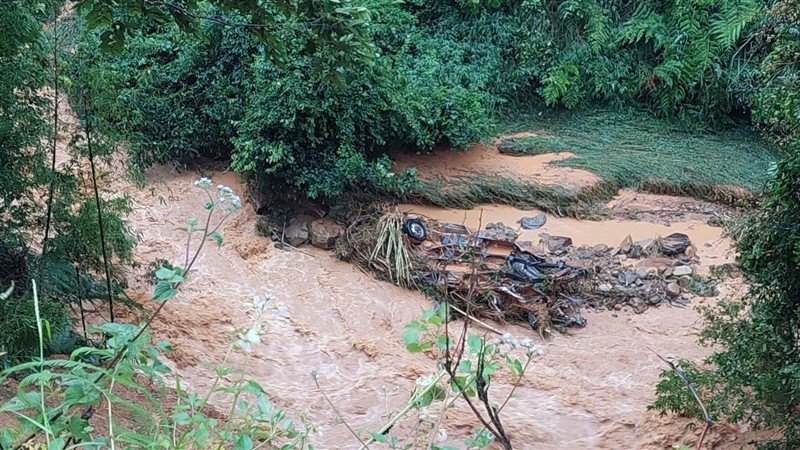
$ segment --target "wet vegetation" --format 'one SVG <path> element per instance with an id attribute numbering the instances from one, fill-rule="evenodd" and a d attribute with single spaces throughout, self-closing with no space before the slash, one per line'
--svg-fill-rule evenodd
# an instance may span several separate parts
<path id="1" fill-rule="evenodd" d="M 725 300 L 707 310 L 707 327 L 700 338 L 715 350 L 704 366 L 681 364 L 716 417 L 782 430 L 772 448 L 800 447 L 800 342 L 800 272 L 800 4 L 797 0 L 633 2 L 588 0 L 538 1 L 394 1 L 370 0 L 296 2 L 83 0 L 61 20 L 63 2 L 0 1 L 0 344 L 2 375 L 22 378 L 22 393 L 4 408 L 23 417 L 19 430 L 1 430 L 0 447 L 12 447 L 41 432 L 52 449 L 94 440 L 84 414 L 104 401 L 126 403 L 113 393 L 114 382 L 142 391 L 134 376 L 164 371 L 156 356 L 162 347 L 147 344 L 148 326 L 114 324 L 113 305 L 123 296 L 125 266 L 133 265 L 134 238 L 123 221 L 131 206 L 97 167 L 112 162 L 121 143 L 137 175 L 156 163 L 186 165 L 209 159 L 225 161 L 263 195 L 335 201 L 356 191 L 380 198 L 412 198 L 455 208 L 497 201 L 573 216 L 586 216 L 621 187 L 692 196 L 757 207 L 740 226 L 739 263 L 750 288 L 745 298 Z M 469 179 L 421 184 L 412 170 L 395 174 L 387 154 L 396 149 L 427 151 L 439 145 L 460 149 L 513 129 L 539 133 L 500 144 L 503 151 L 521 156 L 570 150 L 576 156 L 558 164 L 590 170 L 604 179 L 599 185 L 574 192 L 510 179 Z M 203 400 L 184 396 L 147 432 L 116 435 L 125 444 L 189 449 L 194 441 L 246 448 L 271 440 L 304 447 L 310 424 L 295 426 L 267 401 L 263 389 L 242 379 L 223 393 L 253 398 L 248 415 L 229 416 L 223 428 L 205 412 Z M 475 412 L 490 432 L 477 433 L 470 446 L 488 446 L 492 436 L 507 449 L 511 445 L 487 397 L 490 372 L 503 359 L 513 375 L 523 376 L 522 365 L 480 338 L 460 342 L 453 360 L 447 333 L 427 331 L 448 324 L 433 312 L 405 343 L 440 347 L 452 393 L 475 392 L 485 409 Z M 699 412 L 675 372 L 664 372 L 656 408 L 692 415 Z M 84 302 L 105 302 L 112 322 L 96 330 L 102 342 L 83 342 L 72 330 Z M 156 270 L 155 317 L 189 275 L 190 264 Z M 222 244 L 222 235 L 190 220 L 185 232 L 202 235 L 197 252 L 206 241 Z M 65 94 L 80 119 L 68 135 L 58 101 Z M 222 189 L 210 199 L 209 211 L 229 208 L 242 200 Z M 254 325 L 241 331 L 231 348 L 245 351 L 260 339 Z M 69 361 L 44 357 L 82 344 Z M 437 400 L 440 392 L 428 385 L 423 390 L 426 402 Z M 463 354 L 471 354 L 478 367 L 458 367 Z M 710 290 L 709 282 L 692 280 L 699 293 Z M 395 241 L 395 235 L 384 238 L 386 256 Z M 234 373 L 222 360 L 219 378 Z M 45 386 L 58 404 L 45 403 Z"/>

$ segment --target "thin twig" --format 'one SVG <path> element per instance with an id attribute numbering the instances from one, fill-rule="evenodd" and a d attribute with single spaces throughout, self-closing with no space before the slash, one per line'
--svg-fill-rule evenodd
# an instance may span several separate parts
<path id="1" fill-rule="evenodd" d="M 99 235 L 101 243 L 101 249 L 106 280 L 107 299 L 111 324 L 115 322 L 115 318 L 110 271 L 110 265 L 107 252 L 104 225 L 103 217 L 98 185 L 91 137 L 92 131 L 87 96 L 83 94 L 84 112 L 84 118 L 86 133 L 88 157 L 91 169 L 91 173 L 95 202 L 97 210 L 98 218 Z"/>
<path id="2" fill-rule="evenodd" d="M 316 373 L 312 373 L 312 377 L 317 388 L 331 408 L 336 415 L 346 427 L 351 434 L 356 438 L 363 448 L 368 448 L 368 446 L 358 435 L 350 426 L 329 398 L 322 389 L 318 381 Z"/>
<path id="3" fill-rule="evenodd" d="M 686 373 L 681 370 L 672 362 L 663 357 L 647 346 L 646 348 L 650 351 L 670 367 L 670 368 L 686 385 L 702 412 L 705 420 L 705 426 L 696 447 L 698 450 L 701 448 L 707 434 L 714 423 L 698 393 L 690 381 Z"/>

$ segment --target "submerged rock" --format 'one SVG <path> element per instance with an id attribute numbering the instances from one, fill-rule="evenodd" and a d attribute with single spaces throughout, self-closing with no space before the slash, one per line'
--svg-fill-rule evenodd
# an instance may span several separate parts
<path id="1" fill-rule="evenodd" d="M 312 245 L 324 249 L 332 249 L 334 246 L 337 238 L 344 234 L 345 229 L 334 220 L 328 217 L 315 220 L 309 225 L 309 233 Z"/>
<path id="2" fill-rule="evenodd" d="M 310 216 L 303 215 L 292 218 L 289 224 L 285 229 L 281 231 L 283 241 L 294 247 L 298 247 L 307 243 L 309 239 L 309 223 L 312 219 Z"/>
<path id="3" fill-rule="evenodd" d="M 542 213 L 532 217 L 522 217 L 519 222 L 522 228 L 526 230 L 531 230 L 539 228 L 545 224 L 547 219 L 546 214 Z"/>

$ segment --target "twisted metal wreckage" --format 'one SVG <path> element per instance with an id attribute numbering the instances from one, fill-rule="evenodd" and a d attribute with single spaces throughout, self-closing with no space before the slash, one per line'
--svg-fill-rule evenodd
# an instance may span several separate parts
<path id="1" fill-rule="evenodd" d="M 403 230 L 417 251 L 427 262 L 428 271 L 417 281 L 440 289 L 450 297 L 466 304 L 481 315 L 503 320 L 524 320 L 534 329 L 551 326 L 560 329 L 574 326 L 583 327 L 588 323 L 580 314 L 582 299 L 577 294 L 581 288 L 580 283 L 588 279 L 590 272 L 584 268 L 571 266 L 560 260 L 548 260 L 545 255 L 537 255 L 531 242 L 517 242 L 518 232 L 501 224 L 490 224 L 476 232 L 460 224 L 427 221 L 427 226 L 420 217 L 408 217 L 403 224 Z"/>

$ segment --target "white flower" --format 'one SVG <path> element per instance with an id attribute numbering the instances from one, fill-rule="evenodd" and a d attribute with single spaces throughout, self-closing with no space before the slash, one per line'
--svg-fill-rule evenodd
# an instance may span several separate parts
<path id="1" fill-rule="evenodd" d="M 448 437 L 445 429 L 440 427 L 437 431 L 437 441 L 440 443 L 444 443 L 447 439 Z"/>
<path id="2" fill-rule="evenodd" d="M 261 344 L 261 337 L 258 330 L 254 327 L 250 327 L 245 333 L 240 333 L 237 341 L 237 345 L 246 352 L 250 352 L 253 344 Z"/>
<path id="3" fill-rule="evenodd" d="M 428 376 L 421 376 L 416 379 L 416 385 L 421 388 L 425 388 L 429 386 L 433 380 L 432 377 Z"/>
<path id="4" fill-rule="evenodd" d="M 428 408 L 426 405 L 425 407 L 421 407 L 419 410 L 419 419 L 422 421 L 427 420 L 429 417 L 429 413 Z"/>
<path id="5" fill-rule="evenodd" d="M 205 177 L 198 179 L 194 182 L 194 186 L 199 187 L 203 189 L 206 189 L 212 186 L 212 182 L 209 178 Z"/>

